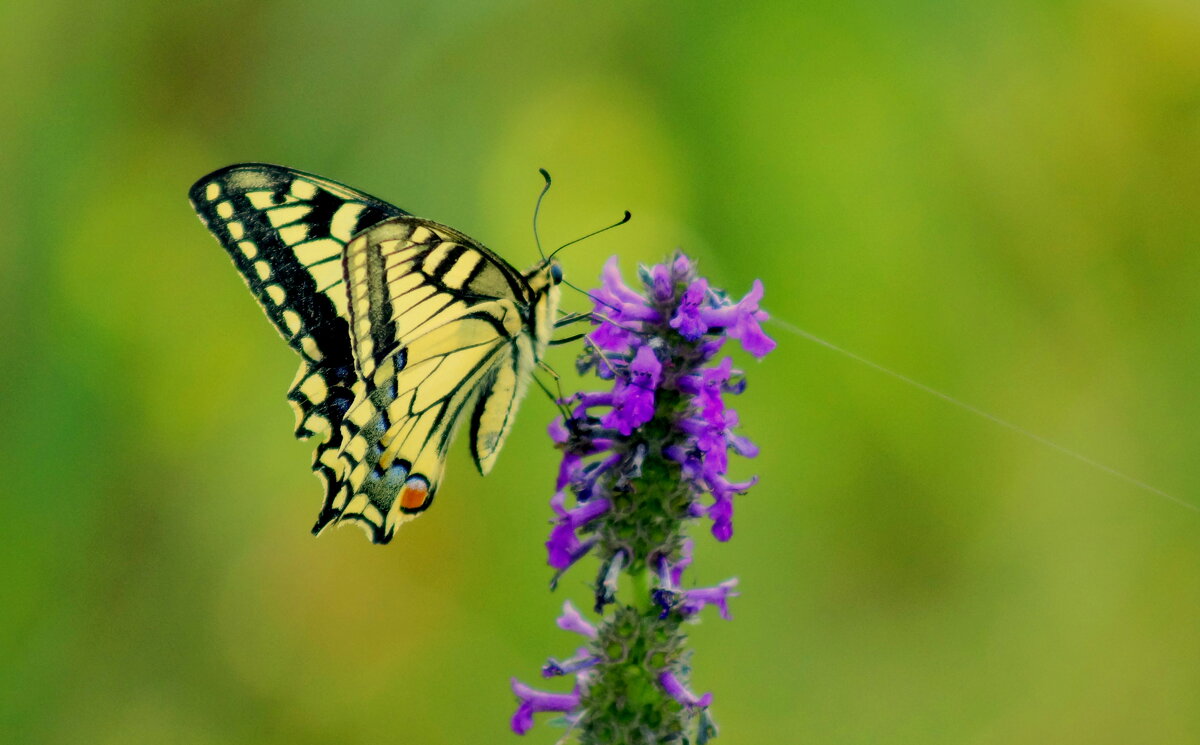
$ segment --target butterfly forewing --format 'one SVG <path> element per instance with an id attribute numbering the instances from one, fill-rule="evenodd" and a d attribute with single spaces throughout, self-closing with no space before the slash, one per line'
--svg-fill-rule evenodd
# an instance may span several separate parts
<path id="1" fill-rule="evenodd" d="M 407 213 L 380 200 L 311 174 L 263 164 L 244 164 L 221 169 L 199 180 L 189 192 L 193 207 L 227 251 L 273 323 L 289 344 L 308 359 L 318 361 L 327 356 L 345 355 L 348 342 L 344 324 L 345 304 L 341 260 L 345 245 L 358 231 L 385 219 Z"/>

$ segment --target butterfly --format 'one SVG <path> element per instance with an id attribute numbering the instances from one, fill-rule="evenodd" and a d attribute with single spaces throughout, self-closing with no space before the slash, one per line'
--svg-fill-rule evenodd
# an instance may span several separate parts
<path id="1" fill-rule="evenodd" d="M 288 396 L 296 415 L 296 437 L 317 439 L 312 469 L 325 484 L 325 498 L 312 532 L 345 519 L 360 522 L 374 543 L 388 543 L 398 526 L 429 508 L 439 486 L 449 445 L 463 420 L 470 419 L 470 450 L 481 474 L 489 473 L 512 427 L 514 414 L 553 334 L 563 275 L 560 265 L 550 257 L 523 274 L 495 253 L 457 230 L 419 217 L 329 179 L 279 166 L 247 162 L 220 169 L 198 180 L 188 192 L 193 208 L 228 253 L 271 322 L 302 359 Z"/>

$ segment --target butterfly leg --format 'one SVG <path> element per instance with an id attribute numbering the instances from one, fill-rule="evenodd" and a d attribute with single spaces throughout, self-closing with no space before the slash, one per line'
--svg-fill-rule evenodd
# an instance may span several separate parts
<path id="1" fill-rule="evenodd" d="M 592 321 L 596 318 L 590 313 L 573 313 L 571 314 L 566 314 L 554 324 L 555 329 L 562 328 L 571 325 L 586 321 Z M 573 342 L 578 340 L 586 336 L 586 332 L 555 340 L 551 340 L 548 344 L 552 346 L 556 346 Z"/>
<path id="2" fill-rule="evenodd" d="M 589 338 L 587 340 L 587 344 L 596 355 L 599 360 L 605 365 L 614 377 L 614 379 L 619 376 L 618 370 L 602 349 Z"/>
<path id="3" fill-rule="evenodd" d="M 582 333 L 559 339 L 552 340 L 548 342 L 548 346 L 557 346 L 570 343 L 578 340 L 587 336 L 587 332 Z"/>
<path id="4" fill-rule="evenodd" d="M 557 372 L 547 363 L 543 360 L 538 360 L 538 366 L 541 367 L 554 380 L 560 399 L 566 399 L 565 395 L 562 390 L 561 385 L 561 378 Z"/>
<path id="5" fill-rule="evenodd" d="M 597 324 L 604 323 L 637 335 L 648 335 L 648 333 L 638 328 L 631 327 L 618 322 L 604 315 L 595 312 L 581 313 L 568 314 L 554 323 L 555 328 L 560 328 L 576 323 L 584 321 L 590 321 Z"/>
<path id="6" fill-rule="evenodd" d="M 558 409 L 560 414 L 564 417 L 564 421 L 569 421 L 571 418 L 570 413 L 563 402 L 565 399 L 565 395 L 562 390 L 560 378 L 556 372 L 543 362 L 538 362 L 552 377 L 555 383 L 557 390 L 557 396 L 553 393 L 548 388 L 537 375 L 532 375 L 533 379 Z"/>
<path id="7" fill-rule="evenodd" d="M 584 321 L 593 321 L 594 315 L 590 313 L 572 313 L 566 314 L 555 322 L 555 327 L 559 328 L 576 323 Z"/>

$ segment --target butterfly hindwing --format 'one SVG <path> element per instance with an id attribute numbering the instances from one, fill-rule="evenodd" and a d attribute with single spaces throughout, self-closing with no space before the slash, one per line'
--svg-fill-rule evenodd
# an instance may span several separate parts
<path id="1" fill-rule="evenodd" d="M 470 441 L 472 454 L 481 472 L 486 475 L 491 469 L 512 426 L 517 406 L 526 393 L 534 366 L 535 344 L 527 337 L 520 337 L 514 341 L 513 352 L 502 362 L 494 366 L 490 378 L 481 388 L 481 392 L 472 415 Z"/>

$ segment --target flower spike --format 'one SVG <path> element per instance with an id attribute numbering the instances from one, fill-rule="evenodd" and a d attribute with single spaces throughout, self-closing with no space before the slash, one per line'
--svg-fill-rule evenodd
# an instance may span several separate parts
<path id="1" fill-rule="evenodd" d="M 697 275 L 694 263 L 680 252 L 664 263 L 639 269 L 640 289 L 624 283 L 614 257 L 604 265 L 601 287 L 592 292 L 594 324 L 576 368 L 609 382 L 605 390 L 581 393 L 562 401 L 567 415 L 552 422 L 547 433 L 563 455 L 550 504 L 554 517 L 545 549 L 556 579 L 589 553 L 600 561 L 593 587 L 595 618 L 589 619 L 567 600 L 556 625 L 584 637 L 586 644 L 565 661 L 551 658 L 539 670 L 544 678 L 574 677 L 571 693 L 544 693 L 513 680 L 518 706 L 510 726 L 520 735 L 531 729 L 535 712 L 561 711 L 580 745 L 626 745 L 667 742 L 708 743 L 718 733 L 710 712 L 712 693 L 697 695 L 688 688 L 690 664 L 683 624 L 697 622 L 709 605 L 728 620 L 738 580 L 730 579 L 710 587 L 694 587 L 684 576 L 692 563 L 693 545 L 684 528 L 697 519 L 711 520 L 710 533 L 722 543 L 733 536 L 734 498 L 747 492 L 758 479 L 729 480 L 730 454 L 753 459 L 759 448 L 738 432 L 739 416 L 725 401 L 745 391 L 745 376 L 721 350 L 729 338 L 758 358 L 776 346 L 761 330 L 763 285 L 758 280 L 738 303 Z"/>

